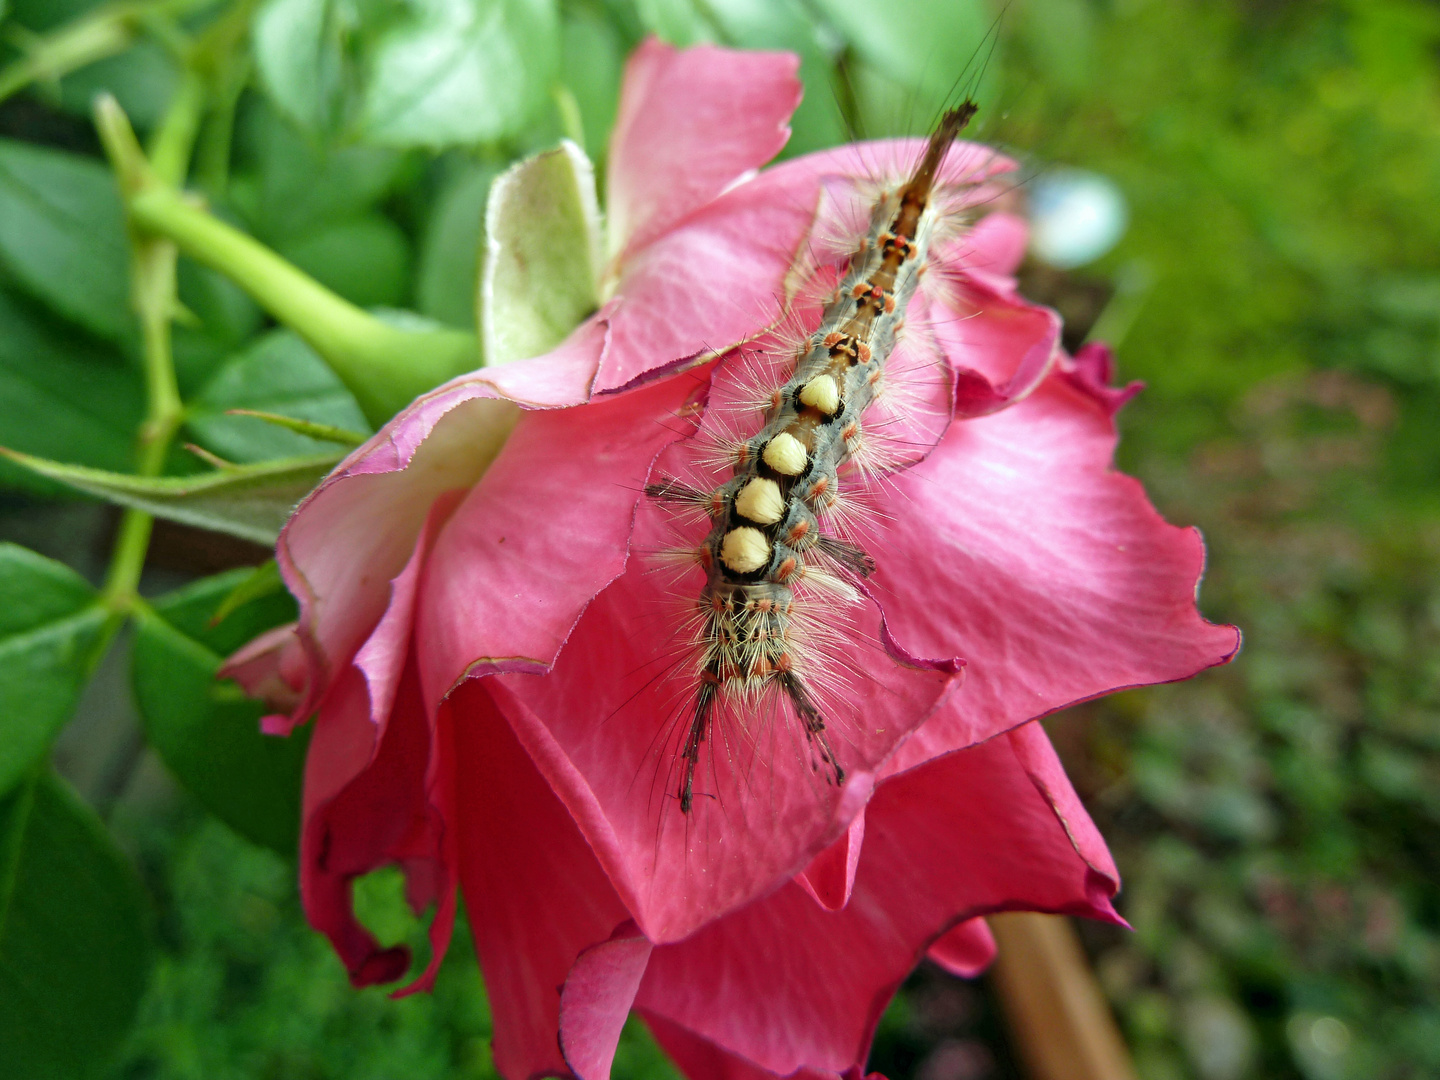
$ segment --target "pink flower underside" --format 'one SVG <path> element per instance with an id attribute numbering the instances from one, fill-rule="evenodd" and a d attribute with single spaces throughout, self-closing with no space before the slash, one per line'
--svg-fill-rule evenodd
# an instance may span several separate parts
<path id="1" fill-rule="evenodd" d="M 1113 865 L 1038 726 L 1030 724 L 992 742 L 947 756 L 880 785 L 867 811 L 866 839 L 850 902 L 841 911 L 826 910 L 793 882 L 674 944 L 656 946 L 639 932 L 573 818 L 487 696 L 488 680 L 464 685 L 445 707 L 454 717 L 459 861 L 463 889 L 495 1015 L 495 1064 L 514 1079 L 568 1068 L 587 1080 L 605 1078 L 625 1014 L 633 1006 L 761 1069 L 784 1075 L 800 1067 L 840 1073 L 863 1061 L 881 1009 L 927 946 L 952 968 L 972 971 L 988 958 L 988 935 L 975 916 L 1006 909 L 1062 911 L 1115 920 L 1109 901 L 1118 884 Z"/>

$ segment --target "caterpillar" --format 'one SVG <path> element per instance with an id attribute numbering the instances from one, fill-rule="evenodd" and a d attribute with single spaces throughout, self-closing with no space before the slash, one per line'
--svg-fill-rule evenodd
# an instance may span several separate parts
<path id="1" fill-rule="evenodd" d="M 760 432 L 725 449 L 722 456 L 729 479 L 710 491 L 667 475 L 645 486 L 649 498 L 694 509 L 711 522 L 704 542 L 685 551 L 706 573 L 690 619 L 697 647 L 693 674 L 697 680 L 679 747 L 678 801 L 684 815 L 694 808 L 696 772 L 720 707 L 728 698 L 751 710 L 767 696 L 779 694 L 792 706 L 818 768 L 832 784 L 843 784 L 846 771 L 834 748 L 807 655 L 806 635 L 827 633 L 825 621 L 806 609 L 796 590 L 826 590 L 859 599 L 845 579 L 869 577 L 876 565 L 871 555 L 835 526 L 845 504 L 841 487 L 852 475 L 884 472 L 866 435 L 867 412 L 876 401 L 925 264 L 937 217 L 932 198 L 947 150 L 977 111 L 969 100 L 943 114 L 914 170 L 900 186 L 877 196 L 864 236 L 849 255 L 839 283 L 824 305 L 821 323 L 797 345 L 788 379 L 764 395 Z"/>

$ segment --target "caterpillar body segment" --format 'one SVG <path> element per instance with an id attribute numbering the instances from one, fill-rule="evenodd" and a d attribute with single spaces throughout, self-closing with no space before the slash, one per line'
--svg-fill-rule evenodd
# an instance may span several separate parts
<path id="1" fill-rule="evenodd" d="M 825 533 L 823 525 L 839 516 L 842 482 L 854 468 L 866 469 L 864 416 L 882 390 L 884 368 L 903 328 L 905 313 L 923 272 L 936 220 L 931 198 L 946 151 L 976 110 L 969 101 L 944 115 L 915 170 L 901 186 L 876 197 L 866 234 L 850 255 L 840 281 L 824 305 L 821 322 L 800 344 L 788 379 L 759 399 L 764 424 L 754 436 L 737 441 L 727 454 L 730 478 L 710 492 L 668 477 L 646 487 L 648 496 L 706 514 L 711 528 L 694 556 L 707 575 L 695 607 L 698 681 L 680 749 L 678 800 L 684 814 L 693 808 L 696 771 L 722 701 L 736 698 L 757 703 L 775 694 L 788 703 L 805 734 L 814 769 L 837 786 L 846 774 L 830 743 L 824 712 L 812 689 L 814 648 L 806 635 L 827 636 L 831 623 L 804 609 L 806 598 L 823 593 L 829 602 L 859 603 L 861 594 L 843 579 L 867 577 L 876 567 L 870 555 L 851 541 Z"/>

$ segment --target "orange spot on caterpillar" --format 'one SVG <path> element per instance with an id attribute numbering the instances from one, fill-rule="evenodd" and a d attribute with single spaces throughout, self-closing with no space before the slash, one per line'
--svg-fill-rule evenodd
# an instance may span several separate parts
<path id="1" fill-rule="evenodd" d="M 825 348 L 829 349 L 833 349 L 847 339 L 846 335 L 837 331 L 826 335 L 822 343 Z"/>
<path id="2" fill-rule="evenodd" d="M 857 357 L 860 362 L 867 363 L 872 359 L 872 351 L 869 345 L 862 342 L 857 344 Z"/>
<path id="3" fill-rule="evenodd" d="M 801 520 L 789 529 L 786 536 L 786 543 L 791 546 L 795 546 L 808 535 L 810 526 L 808 521 Z"/>
<path id="4" fill-rule="evenodd" d="M 774 576 L 775 580 L 782 583 L 789 579 L 795 572 L 798 568 L 798 561 L 793 557 L 786 557 L 779 565 L 776 569 Z"/>

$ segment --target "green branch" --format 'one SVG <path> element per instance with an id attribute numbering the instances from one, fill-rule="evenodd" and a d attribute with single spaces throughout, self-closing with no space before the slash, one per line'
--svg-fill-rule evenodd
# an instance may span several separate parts
<path id="1" fill-rule="evenodd" d="M 476 336 L 456 330 L 409 331 L 390 326 L 331 291 L 249 235 L 217 219 L 174 188 L 151 182 L 128 201 L 133 222 L 174 242 L 183 253 L 229 276 L 278 320 L 296 331 L 315 349 L 352 392 L 371 423 L 379 427 L 409 401 L 454 376 L 480 366 Z"/>
<path id="2" fill-rule="evenodd" d="M 213 2 L 209 0 L 153 0 L 149 2 L 119 2 L 100 6 L 46 35 L 28 35 L 22 46 L 23 56 L 0 70 L 0 102 L 35 82 L 53 82 L 74 71 L 126 50 L 134 44 L 143 28 L 157 19 L 173 18 Z"/>
<path id="3" fill-rule="evenodd" d="M 177 250 L 173 242 L 131 228 L 132 303 L 140 323 L 147 409 L 139 431 L 136 474 L 149 478 L 162 474 L 166 456 L 183 419 L 183 404 L 178 389 L 172 355 L 171 320 L 178 306 L 176 283 Z M 187 168 L 205 101 L 203 84 L 188 73 L 172 100 L 155 136 L 155 161 L 147 161 L 122 110 L 112 96 L 104 95 L 96 103 L 96 126 L 121 188 L 126 195 L 151 183 L 157 174 L 182 180 Z M 103 601 L 120 617 L 132 610 L 153 526 L 153 516 L 139 509 L 125 510 L 102 594 Z"/>

